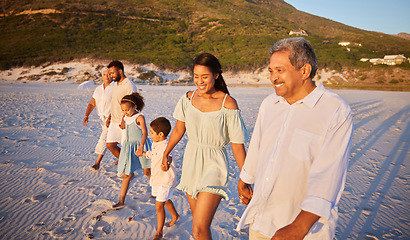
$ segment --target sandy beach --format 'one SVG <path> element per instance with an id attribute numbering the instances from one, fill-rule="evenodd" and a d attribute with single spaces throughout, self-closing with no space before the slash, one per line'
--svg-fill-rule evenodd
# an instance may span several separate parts
<path id="1" fill-rule="evenodd" d="M 111 205 L 117 201 L 122 179 L 116 176 L 116 166 L 111 165 L 115 158 L 107 152 L 98 173 L 89 169 L 96 159 L 94 148 L 100 133 L 100 127 L 95 111 L 90 117 L 89 127 L 82 126 L 82 121 L 86 107 L 94 89 L 77 90 L 78 83 L 60 82 L 47 83 L 43 82 L 0 81 L 0 183 L 0 239 L 151 239 L 155 235 L 156 223 L 155 201 L 151 196 L 151 189 L 142 171 L 137 171 L 135 178 L 131 181 L 125 209 L 109 210 Z M 346 185 L 339 207 L 339 222 L 336 234 L 336 239 L 410 239 L 410 92 L 390 92 L 355 90 L 334 90 L 348 101 L 353 111 L 355 127 Z M 248 239 L 247 230 L 239 232 L 234 230 L 245 207 L 237 197 L 236 183 L 239 175 L 239 170 L 228 147 L 230 157 L 229 190 L 229 200 L 221 202 L 212 225 L 213 239 Z M 137 85 L 146 100 L 144 112 L 148 123 L 159 116 L 165 116 L 175 124 L 172 114 L 179 97 L 195 86 L 159 86 Z M 260 103 L 274 89 L 268 88 L 254 88 L 232 87 L 229 91 L 239 104 L 248 132 L 252 133 Z M 164 229 L 164 239 L 191 239 L 192 218 L 186 196 L 177 190 L 172 199 L 181 218 L 175 226 Z M 175 149 L 175 159 L 178 173 L 180 173 L 184 146 L 186 142 L 185 136 Z"/>

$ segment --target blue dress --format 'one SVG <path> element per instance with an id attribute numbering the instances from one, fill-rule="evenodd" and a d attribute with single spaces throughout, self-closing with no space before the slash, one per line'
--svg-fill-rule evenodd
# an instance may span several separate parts
<path id="1" fill-rule="evenodd" d="M 139 147 L 143 134 L 141 129 L 136 123 L 136 119 L 143 113 L 139 113 L 130 117 L 124 116 L 125 123 L 126 129 L 126 137 L 123 143 L 121 148 L 117 170 L 119 174 L 123 173 L 129 175 L 138 169 L 145 169 L 151 167 L 151 161 L 145 157 L 136 157 L 135 152 Z M 144 145 L 144 152 L 151 150 L 148 137 Z"/>

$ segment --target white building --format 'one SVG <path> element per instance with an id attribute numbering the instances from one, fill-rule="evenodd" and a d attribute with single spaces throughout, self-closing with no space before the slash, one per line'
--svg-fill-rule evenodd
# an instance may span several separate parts
<path id="1" fill-rule="evenodd" d="M 384 62 L 384 64 L 391 65 L 397 65 L 402 63 L 406 61 L 406 57 L 405 57 L 402 55 L 385 55 L 383 60 Z"/>
<path id="2" fill-rule="evenodd" d="M 308 35 L 305 30 L 301 30 L 297 31 L 291 30 L 289 33 L 289 35 L 304 36 L 308 36 Z"/>
<path id="3" fill-rule="evenodd" d="M 338 44 L 341 46 L 347 47 L 346 46 L 350 45 L 350 42 L 340 42 Z"/>
<path id="4" fill-rule="evenodd" d="M 380 58 L 373 58 L 368 61 L 374 65 L 381 64 L 385 63 L 384 62 L 384 60 Z"/>

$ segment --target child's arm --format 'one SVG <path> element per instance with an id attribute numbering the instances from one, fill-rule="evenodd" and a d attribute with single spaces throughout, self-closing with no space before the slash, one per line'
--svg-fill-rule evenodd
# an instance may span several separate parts
<path id="1" fill-rule="evenodd" d="M 140 145 L 139 146 L 135 153 L 138 157 L 143 156 L 143 148 L 145 143 L 147 139 L 147 129 L 144 116 L 142 115 L 140 115 L 136 120 L 137 125 L 139 125 L 142 131 L 143 135 L 141 139 Z"/>

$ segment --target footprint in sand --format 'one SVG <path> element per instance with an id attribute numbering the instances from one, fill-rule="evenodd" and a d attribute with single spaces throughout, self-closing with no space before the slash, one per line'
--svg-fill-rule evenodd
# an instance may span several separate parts
<path id="1" fill-rule="evenodd" d="M 35 196 L 34 196 L 30 198 L 28 198 L 22 201 L 24 203 L 37 202 L 41 202 L 45 200 L 49 197 L 50 194 L 40 194 Z"/>
<path id="2" fill-rule="evenodd" d="M 31 226 L 28 230 L 27 228 L 27 232 L 38 231 L 45 228 L 47 224 L 46 222 L 38 222 L 40 223 L 36 223 L 32 225 Z"/>
<path id="3" fill-rule="evenodd" d="M 67 237 L 65 236 L 74 230 L 73 228 L 58 228 L 49 232 L 52 237 L 57 238 L 62 238 Z"/>
<path id="4" fill-rule="evenodd" d="M 90 195 L 95 196 L 99 196 L 101 194 L 102 190 L 102 189 L 103 188 L 99 187 L 97 188 L 90 193 Z"/>
<path id="5" fill-rule="evenodd" d="M 41 194 L 37 195 L 33 197 L 33 201 L 41 202 L 45 200 L 49 197 L 49 194 Z"/>
<path id="6" fill-rule="evenodd" d="M 80 181 L 82 180 L 80 179 L 73 179 L 69 180 L 62 185 L 71 185 L 79 182 Z"/>
<path id="7" fill-rule="evenodd" d="M 108 177 L 108 181 L 109 180 L 115 183 L 122 183 L 122 179 L 116 176 L 110 176 L 112 177 Z"/>
<path id="8" fill-rule="evenodd" d="M 368 207 L 364 207 L 362 210 L 362 213 L 367 216 L 373 215 L 372 214 L 372 209 Z"/>
<path id="9" fill-rule="evenodd" d="M 68 222 L 72 221 L 76 219 L 75 216 L 71 215 L 67 216 L 69 217 L 65 217 L 60 220 L 60 222 Z"/>

